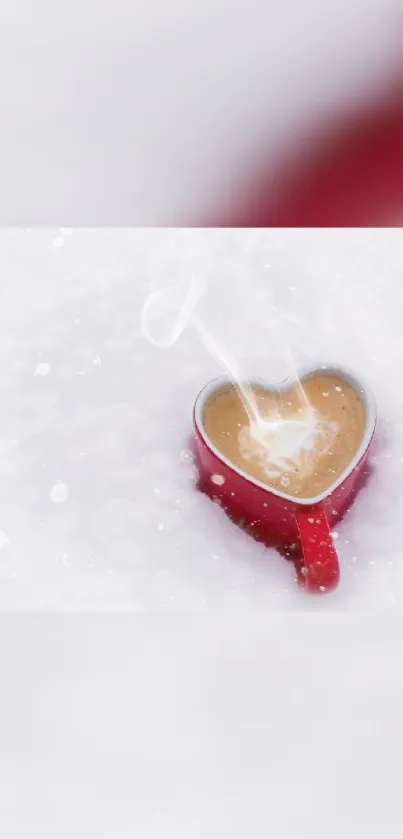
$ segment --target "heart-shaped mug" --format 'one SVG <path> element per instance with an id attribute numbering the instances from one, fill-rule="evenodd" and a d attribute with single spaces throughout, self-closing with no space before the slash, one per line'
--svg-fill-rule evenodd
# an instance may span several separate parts
<path id="1" fill-rule="evenodd" d="M 300 580 L 310 592 L 326 592 L 338 584 L 340 573 L 339 563 L 331 531 L 349 507 L 365 479 L 368 455 L 376 424 L 376 404 L 371 389 L 361 377 L 341 366 L 332 364 L 322 364 L 303 369 L 297 379 L 289 378 L 278 384 L 270 384 L 261 380 L 252 380 L 248 385 L 273 393 L 286 391 L 312 377 L 325 375 L 343 380 L 354 388 L 361 398 L 365 412 L 365 426 L 360 445 L 347 467 L 322 494 L 311 498 L 302 498 L 283 493 L 262 482 L 236 466 L 217 449 L 207 434 L 203 422 L 204 408 L 214 393 L 231 384 L 231 380 L 224 376 L 214 379 L 201 390 L 194 404 L 194 420 L 197 463 L 200 477 L 199 488 L 220 504 L 231 518 L 264 543 L 275 547 L 285 556 L 294 558 Z"/>

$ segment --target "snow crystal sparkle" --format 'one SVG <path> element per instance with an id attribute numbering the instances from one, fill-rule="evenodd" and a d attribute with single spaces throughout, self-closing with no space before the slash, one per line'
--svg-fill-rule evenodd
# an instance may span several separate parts
<path id="1" fill-rule="evenodd" d="M 45 377 L 49 375 L 51 371 L 51 365 L 48 363 L 41 362 L 43 363 L 38 364 L 36 368 L 34 373 L 35 377 Z"/>
<path id="2" fill-rule="evenodd" d="M 216 485 L 219 486 L 223 486 L 225 482 L 225 480 L 224 476 L 217 474 L 213 474 L 211 477 L 211 482 Z"/>
<path id="3" fill-rule="evenodd" d="M 69 488 L 65 484 L 57 482 L 52 488 L 50 492 L 50 497 L 52 502 L 56 504 L 60 504 L 66 502 L 69 496 Z"/>

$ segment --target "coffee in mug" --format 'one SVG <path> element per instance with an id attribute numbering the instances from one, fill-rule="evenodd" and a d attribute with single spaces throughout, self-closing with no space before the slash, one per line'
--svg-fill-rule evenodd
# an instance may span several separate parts
<path id="1" fill-rule="evenodd" d="M 325 493 L 348 467 L 360 446 L 366 427 L 366 415 L 364 403 L 358 391 L 345 379 L 323 373 L 314 375 L 294 384 L 285 390 L 253 386 L 251 392 L 257 413 L 252 416 L 235 385 L 228 384 L 212 394 L 203 409 L 203 427 L 213 446 L 239 470 L 287 496 L 309 499 Z"/>

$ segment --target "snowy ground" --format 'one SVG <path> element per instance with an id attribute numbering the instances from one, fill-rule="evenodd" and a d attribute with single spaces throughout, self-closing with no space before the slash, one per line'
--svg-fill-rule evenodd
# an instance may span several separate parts
<path id="1" fill-rule="evenodd" d="M 2 231 L 0 235 L 0 381 L 2 410 L 0 420 L 0 607 L 2 611 L 69 610 L 242 614 L 268 610 L 361 611 L 393 611 L 402 607 L 403 573 L 400 523 L 403 512 L 403 397 L 400 386 L 403 355 L 401 338 L 403 230 L 320 231 L 64 231 Z M 215 505 L 195 491 L 195 470 L 187 455 L 193 400 L 200 387 L 220 370 L 219 362 L 209 354 L 190 325 L 170 349 L 158 349 L 143 337 L 140 327 L 142 309 L 149 294 L 168 285 L 180 301 L 192 273 L 206 284 L 207 292 L 197 311 L 204 327 L 245 372 L 281 379 L 292 363 L 336 360 L 354 367 L 368 378 L 377 396 L 380 417 L 373 478 L 337 530 L 343 581 L 336 592 L 320 600 L 308 597 L 294 584 L 292 568 L 274 552 L 260 547 L 233 526 Z M 160 338 L 167 323 L 157 322 Z"/>

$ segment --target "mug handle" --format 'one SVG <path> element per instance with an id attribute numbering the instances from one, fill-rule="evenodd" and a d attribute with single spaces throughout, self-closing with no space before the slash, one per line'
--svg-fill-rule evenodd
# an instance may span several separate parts
<path id="1" fill-rule="evenodd" d="M 331 590 L 338 584 L 340 575 L 339 561 L 330 530 L 329 524 L 323 509 L 319 507 L 308 508 L 300 507 L 296 510 L 296 520 L 302 547 L 302 566 L 299 572 L 302 583 L 308 591 L 321 593 Z"/>

